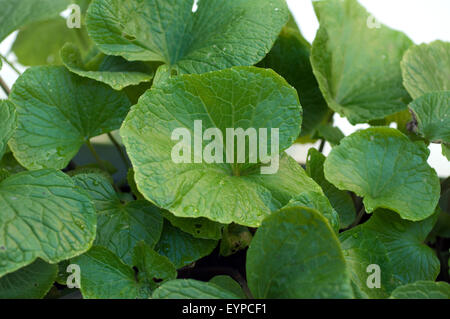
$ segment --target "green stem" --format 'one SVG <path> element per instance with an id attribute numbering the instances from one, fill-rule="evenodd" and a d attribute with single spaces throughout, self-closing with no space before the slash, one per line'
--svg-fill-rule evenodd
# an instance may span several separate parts
<path id="1" fill-rule="evenodd" d="M 107 133 L 108 136 L 111 141 L 117 150 L 126 168 L 128 169 L 131 167 L 128 160 L 126 155 L 123 149 L 111 133 Z"/>
<path id="2" fill-rule="evenodd" d="M 319 147 L 319 152 L 322 153 L 323 153 L 324 147 L 326 142 L 325 139 L 322 139 Z"/>
<path id="3" fill-rule="evenodd" d="M 2 78 L 1 76 L 0 78 L 0 85 L 3 90 L 8 97 L 10 93 L 10 89 L 9 88 Z"/>
<path id="4" fill-rule="evenodd" d="M 95 149 L 92 145 L 89 139 L 88 141 L 87 139 L 86 144 L 90 151 L 99 165 L 101 169 L 105 171 L 106 172 L 108 172 L 103 163 L 101 159 Z"/>
<path id="5" fill-rule="evenodd" d="M 19 75 L 21 75 L 21 73 L 8 59 L 4 56 L 0 54 L 0 58 L 7 64 Z"/>
<path id="6" fill-rule="evenodd" d="M 81 28 L 76 28 L 75 31 L 77 37 L 80 43 L 84 50 L 88 50 L 89 48 L 89 47 L 82 33 Z"/>

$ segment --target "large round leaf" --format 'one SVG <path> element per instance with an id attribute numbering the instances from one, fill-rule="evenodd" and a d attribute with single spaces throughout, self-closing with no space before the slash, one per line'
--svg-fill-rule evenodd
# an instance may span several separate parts
<path id="1" fill-rule="evenodd" d="M 39 171 L 18 173 L 2 181 L 0 187 L 0 276 L 14 271 L 31 263 L 38 258 L 51 263 L 55 263 L 78 255 L 88 250 L 95 238 L 96 224 L 95 209 L 85 192 L 77 188 L 69 177 L 63 173 L 53 170 L 43 170 Z"/>
<path id="2" fill-rule="evenodd" d="M 129 109 L 130 102 L 124 93 L 115 91 L 103 84 L 92 80 L 81 78 L 76 75 L 72 74 L 63 67 L 34 67 L 27 70 L 16 82 L 9 99 L 16 105 L 18 117 L 18 126 L 14 135 L 10 142 L 10 146 L 19 162 L 28 169 L 54 168 L 59 169 L 66 167 L 70 160 L 76 155 L 83 143 L 91 138 L 119 128 Z"/>
<path id="3" fill-rule="evenodd" d="M 450 91 L 450 42 L 436 41 L 429 44 L 423 44 L 411 47 L 405 54 L 401 63 L 403 78 L 403 82 L 405 87 L 414 99 L 430 92 L 445 91 Z"/>
<path id="4" fill-rule="evenodd" d="M 414 115 L 414 118 L 417 123 L 417 128 L 420 135 L 433 142 L 450 144 L 450 91 L 438 92 L 428 93 L 418 98 L 411 103 L 409 107 Z"/>
<path id="5" fill-rule="evenodd" d="M 15 108 L 13 104 L 7 100 L 0 100 L 0 160 L 1 160 L 6 150 L 8 141 L 12 136 L 17 124 L 17 120 Z"/>
<path id="6" fill-rule="evenodd" d="M 415 221 L 424 219 L 433 214 L 439 199 L 440 187 L 439 180 L 436 173 L 427 163 L 429 151 L 422 142 L 414 143 L 399 131 L 395 129 L 380 127 L 359 131 L 343 139 L 340 145 L 333 148 L 324 165 L 325 178 L 341 190 L 349 190 L 364 198 L 364 205 L 367 212 L 371 212 L 378 208 L 386 208 L 396 211 L 402 218 Z"/>
<path id="7" fill-rule="evenodd" d="M 292 207 L 280 210 L 266 219 L 256 233 L 247 254 L 247 278 L 250 289 L 256 298 L 349 298 L 353 297 L 350 280 L 338 239 L 326 220 L 322 215 L 313 209 Z"/>
<path id="8" fill-rule="evenodd" d="M 142 1 L 132 0 L 128 1 L 116 0 L 94 0 L 88 11 L 87 20 L 88 30 L 91 37 L 102 51 L 110 55 L 120 55 L 131 61 L 160 61 L 166 63 L 172 71 L 183 73 L 201 73 L 241 65 L 252 65 L 260 61 L 269 51 L 280 31 L 288 19 L 288 10 L 284 0 L 212 0 L 200 2 L 197 12 L 193 13 L 193 1 L 179 0 L 146 0 Z"/>
<path id="9" fill-rule="evenodd" d="M 141 193 L 149 200 L 179 217 L 205 217 L 224 224 L 233 222 L 248 226 L 258 226 L 264 217 L 285 204 L 295 195 L 308 190 L 321 191 L 296 162 L 282 152 L 293 143 L 299 134 L 301 121 L 301 110 L 295 90 L 271 70 L 265 70 L 252 67 L 239 67 L 200 75 L 186 75 L 174 78 L 163 84 L 146 92 L 129 114 L 121 129 L 121 134 L 134 167 L 136 183 Z M 246 143 L 244 163 L 236 163 L 238 142 L 234 143 L 234 157 L 231 163 L 226 163 L 227 144 L 231 144 L 226 135 L 226 129 L 252 129 L 256 132 L 266 129 L 269 153 L 271 151 L 272 129 L 279 129 L 279 150 L 282 154 L 277 172 L 273 174 L 262 174 L 260 164 L 252 164 L 249 159 L 249 143 Z M 223 152 L 216 150 L 223 163 L 207 163 L 201 159 L 195 149 L 202 151 L 212 142 L 198 140 L 208 128 L 219 129 L 223 139 L 216 137 L 212 139 L 223 145 Z M 180 143 L 171 139 L 173 131 L 181 128 L 191 136 L 191 141 L 184 141 L 186 147 L 194 146 L 194 152 L 185 151 L 189 157 L 185 163 L 176 163 L 172 157 L 173 147 Z M 202 121 L 202 131 L 194 126 Z M 256 161 L 261 163 L 259 156 Z M 253 154 L 259 154 L 257 149 Z"/>
<path id="10" fill-rule="evenodd" d="M 313 69 L 323 94 L 330 108 L 347 118 L 353 124 L 365 122 L 376 119 L 380 119 L 406 108 L 406 104 L 409 97 L 402 84 L 400 62 L 404 53 L 412 43 L 404 33 L 395 31 L 383 25 L 378 28 L 370 28 L 370 14 L 355 0 L 330 0 L 328 1 L 314 1 L 314 7 L 320 23 L 320 27 L 313 44 L 311 59 Z"/>
<path id="11" fill-rule="evenodd" d="M 125 262 L 131 264 L 133 250 L 138 242 L 143 241 L 153 249 L 160 238 L 163 226 L 163 219 L 158 208 L 146 201 L 142 200 L 122 203 L 110 182 L 100 175 L 96 174 L 81 174 L 73 177 L 76 184 L 87 191 L 93 202 L 97 210 L 98 217 L 97 236 L 95 241 L 95 245 L 103 246 L 109 249 Z"/>

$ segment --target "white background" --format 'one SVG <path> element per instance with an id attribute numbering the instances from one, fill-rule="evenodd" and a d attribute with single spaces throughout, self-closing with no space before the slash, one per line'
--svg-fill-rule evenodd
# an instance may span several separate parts
<path id="1" fill-rule="evenodd" d="M 359 0 L 379 21 L 393 28 L 404 32 L 417 44 L 425 42 L 427 43 L 438 39 L 446 41 L 450 41 L 450 0 Z M 312 42 L 318 28 L 318 23 L 310 0 L 287 0 L 290 7 L 304 36 L 308 41 Z M 450 164 L 442 154 L 440 145 L 430 145 L 431 154 L 428 162 L 438 173 L 442 177 L 450 176 Z M 314 145 L 295 145 L 288 150 L 288 153 L 300 162 L 304 163 L 306 159 L 307 149 Z M 335 120 L 336 124 L 347 136 L 357 129 L 369 127 L 365 125 L 352 126 L 346 119 L 336 115 Z M 17 76 L 4 62 L 0 74 L 10 87 L 13 84 Z M 14 33 L 2 42 L 0 46 L 0 51 L 4 56 L 9 52 L 11 45 L 17 33 Z M 14 55 L 10 54 L 8 58 L 14 61 L 15 59 Z M 328 144 L 325 149 L 326 155 L 330 150 Z M 6 98 L 3 92 L 0 92 L 0 98 Z M 19 65 L 19 70 L 24 70 Z"/>

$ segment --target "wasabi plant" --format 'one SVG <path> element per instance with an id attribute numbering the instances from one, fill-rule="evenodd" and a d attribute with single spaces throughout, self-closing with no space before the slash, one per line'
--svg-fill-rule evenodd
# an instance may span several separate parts
<path id="1" fill-rule="evenodd" d="M 58 298 L 68 295 L 91 298 L 450 298 L 449 271 L 450 205 L 450 167 L 441 179 L 428 163 L 430 142 L 441 144 L 443 154 L 450 160 L 450 43 L 441 41 L 416 45 L 406 35 L 381 24 L 355 0 L 325 0 L 312 2 L 321 26 L 312 45 L 304 39 L 283 0 L 72 0 L 0 0 L 0 41 L 19 29 L 11 49 L 20 64 L 27 67 L 10 89 L 0 77 L 7 99 L 0 101 L 0 298 Z M 320 149 L 310 148 L 306 163 L 298 163 L 285 152 L 292 144 L 322 141 Z M 353 124 L 367 123 L 370 127 L 346 136 L 332 123 L 334 113 L 347 118 Z M 7 57 L 2 57 L 0 67 L 15 66 Z M 325 141 L 333 147 L 327 157 L 322 152 Z M 71 12 L 60 15 L 70 4 Z"/>

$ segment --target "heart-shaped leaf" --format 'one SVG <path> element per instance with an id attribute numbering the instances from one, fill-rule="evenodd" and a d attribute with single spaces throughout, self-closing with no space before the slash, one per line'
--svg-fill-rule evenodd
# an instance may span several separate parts
<path id="1" fill-rule="evenodd" d="M 288 9 L 284 0 L 214 0 L 199 2 L 197 11 L 193 12 L 193 1 L 179 0 L 156 0 L 132 1 L 112 0 L 94 0 L 88 10 L 87 21 L 89 34 L 102 52 L 111 55 L 119 55 L 131 61 L 160 61 L 165 63 L 173 73 L 200 73 L 242 65 L 252 65 L 260 61 L 269 51 L 288 18 Z"/>
<path id="2" fill-rule="evenodd" d="M 31 263 L 38 258 L 51 263 L 55 263 L 78 255 L 89 249 L 95 237 L 96 225 L 96 217 L 95 210 L 89 198 L 84 191 L 78 189 L 68 176 L 61 172 L 53 170 L 43 170 L 38 171 L 18 173 L 0 182 L 0 276 L 14 271 Z"/>
<path id="3" fill-rule="evenodd" d="M 364 205 L 367 212 L 372 212 L 377 208 L 386 208 L 396 211 L 402 218 L 414 221 L 425 219 L 433 214 L 439 199 L 440 187 L 439 180 L 435 171 L 427 163 L 429 151 L 422 142 L 415 143 L 410 140 L 397 129 L 383 127 L 359 131 L 343 139 L 340 145 L 333 148 L 324 165 L 325 178 L 339 189 L 352 191 L 364 198 Z"/>
<path id="4" fill-rule="evenodd" d="M 32 67 L 19 77 L 14 86 L 9 99 L 16 105 L 18 117 L 18 126 L 14 135 L 10 142 L 10 146 L 19 162 L 28 169 L 54 168 L 59 169 L 66 167 L 69 162 L 77 153 L 82 145 L 91 138 L 119 128 L 129 109 L 130 102 L 124 93 L 115 91 L 103 84 L 89 79 L 81 78 L 71 73 L 63 67 Z"/>
<path id="5" fill-rule="evenodd" d="M 412 44 L 411 40 L 401 32 L 395 31 L 379 23 L 355 0 L 330 0 L 328 1 L 315 1 L 313 4 L 320 23 L 320 27 L 313 44 L 311 59 L 313 69 L 321 90 L 330 108 L 347 118 L 353 124 L 365 122 L 376 119 L 380 119 L 405 109 L 409 98 L 408 94 L 402 84 L 400 62 L 404 53 Z"/>
<path id="6" fill-rule="evenodd" d="M 322 192 L 319 186 L 312 181 L 298 164 L 283 152 L 299 135 L 301 120 L 301 110 L 295 90 L 271 70 L 265 70 L 252 67 L 237 67 L 231 69 L 199 75 L 187 75 L 176 77 L 161 85 L 146 92 L 129 114 L 121 129 L 121 135 L 135 169 L 135 179 L 141 193 L 148 199 L 179 217 L 205 217 L 223 224 L 234 222 L 248 226 L 259 226 L 263 218 L 284 205 L 295 195 L 310 190 Z M 234 142 L 234 135 L 226 136 L 226 131 L 240 129 L 244 132 L 267 132 L 267 141 L 260 137 L 258 146 L 252 150 L 249 143 Z M 194 152 L 186 151 L 181 164 L 173 153 L 181 143 L 189 149 L 194 146 Z M 275 160 L 270 168 L 260 164 L 264 161 L 261 156 L 265 146 Z M 203 138 L 203 130 L 211 128 L 217 133 L 210 144 Z M 172 138 L 172 134 L 180 130 L 188 136 L 177 144 Z M 207 151 L 211 144 L 220 144 L 211 163 Z M 276 157 L 280 157 L 278 170 L 272 166 L 278 162 Z"/>
<path id="7" fill-rule="evenodd" d="M 121 90 L 126 87 L 133 85 L 137 85 L 143 82 L 148 82 L 152 80 L 154 72 L 150 66 L 141 62 L 129 62 L 122 57 L 108 56 L 100 53 L 94 57 L 95 62 L 92 66 L 93 62 L 86 64 L 82 57 L 80 50 L 74 44 L 68 43 L 61 49 L 61 57 L 64 64 L 70 71 L 79 75 L 80 76 L 89 78 L 107 84 L 116 90 Z"/>
<path id="8" fill-rule="evenodd" d="M 0 100 L 0 160 L 1 160 L 6 150 L 8 142 L 12 136 L 17 125 L 17 121 L 15 108 L 13 104 L 7 100 Z"/>
<path id="9" fill-rule="evenodd" d="M 427 93 L 450 90 L 450 42 L 435 41 L 429 44 L 423 44 L 414 46 L 407 50 L 401 63 L 403 78 L 403 82 L 410 95 L 415 99 Z"/>
<path id="10" fill-rule="evenodd" d="M 343 255 L 336 235 L 329 225 L 325 217 L 315 210 L 308 208 L 291 207 L 282 209 L 265 219 L 262 225 L 257 231 L 247 253 L 247 278 L 250 290 L 256 298 L 352 298 L 353 294 Z"/>
<path id="11" fill-rule="evenodd" d="M 125 203 L 121 202 L 120 198 L 109 181 L 100 175 L 96 174 L 80 174 L 73 178 L 76 184 L 87 191 L 93 202 L 97 210 L 97 217 L 98 221 L 97 234 L 95 245 L 104 246 L 110 250 L 125 262 L 131 265 L 132 261 L 133 250 L 138 242 L 143 241 L 153 249 L 161 236 L 163 225 L 163 219 L 158 208 L 146 201 L 142 200 Z"/>

